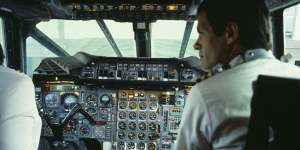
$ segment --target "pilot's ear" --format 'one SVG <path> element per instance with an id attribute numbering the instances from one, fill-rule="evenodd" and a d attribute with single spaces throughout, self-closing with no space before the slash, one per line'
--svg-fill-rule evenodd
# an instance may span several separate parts
<path id="1" fill-rule="evenodd" d="M 239 28 L 237 24 L 232 22 L 231 22 L 227 24 L 225 32 L 226 43 L 227 45 L 231 45 L 233 43 L 238 40 L 240 35 L 239 34 Z"/>

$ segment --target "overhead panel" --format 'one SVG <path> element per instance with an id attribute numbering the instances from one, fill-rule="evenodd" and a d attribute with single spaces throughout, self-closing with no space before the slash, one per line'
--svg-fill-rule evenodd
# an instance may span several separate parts
<path id="1" fill-rule="evenodd" d="M 195 8 L 190 5 L 196 3 L 191 0 L 165 0 L 161 1 L 153 0 L 125 0 L 121 1 L 105 0 L 98 1 L 92 0 L 66 0 L 61 2 L 62 6 L 71 14 L 73 19 L 92 19 L 96 18 L 107 19 L 112 19 L 118 21 L 124 22 L 139 21 L 154 21 L 159 19 L 172 20 L 195 20 L 195 14 L 191 14 L 190 8 Z"/>

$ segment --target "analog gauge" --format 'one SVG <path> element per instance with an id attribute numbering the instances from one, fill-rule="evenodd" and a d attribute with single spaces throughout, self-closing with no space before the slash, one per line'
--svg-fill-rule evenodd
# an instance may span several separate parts
<path id="1" fill-rule="evenodd" d="M 97 97 L 94 95 L 89 95 L 88 97 L 87 95 L 86 101 L 88 106 L 91 106 L 96 107 L 97 105 Z"/>
<path id="2" fill-rule="evenodd" d="M 127 102 L 122 101 L 122 102 L 119 103 L 119 108 L 122 109 L 127 109 Z"/>
<path id="3" fill-rule="evenodd" d="M 139 125 L 139 129 L 142 130 L 146 130 L 146 123 L 144 122 L 140 122 Z"/>
<path id="4" fill-rule="evenodd" d="M 139 115 L 139 119 L 142 120 L 146 120 L 147 114 L 146 112 L 140 112 Z"/>
<path id="5" fill-rule="evenodd" d="M 125 143 L 121 141 L 122 142 L 118 142 L 117 147 L 118 145 L 118 149 L 122 150 L 125 149 Z"/>
<path id="6" fill-rule="evenodd" d="M 149 119 L 151 120 L 155 120 L 157 118 L 157 114 L 155 112 L 151 112 L 150 114 L 149 112 Z"/>
<path id="7" fill-rule="evenodd" d="M 100 104 L 104 105 L 108 105 L 110 103 L 111 99 L 111 97 L 109 95 L 105 94 L 101 96 L 99 100 L 100 102 Z"/>
<path id="8" fill-rule="evenodd" d="M 144 102 L 140 102 L 139 105 L 139 109 L 141 110 L 145 110 L 147 106 L 148 105 Z"/>
<path id="9" fill-rule="evenodd" d="M 155 144 L 151 142 L 152 143 L 149 143 L 147 147 L 148 147 L 148 150 L 156 150 L 156 145 Z"/>
<path id="10" fill-rule="evenodd" d="M 140 140 L 144 140 L 146 136 L 145 133 L 141 132 L 139 133 L 138 134 L 138 139 Z"/>
<path id="11" fill-rule="evenodd" d="M 131 120 L 135 120 L 136 118 L 136 112 L 131 112 L 129 113 L 129 117 Z"/>
<path id="12" fill-rule="evenodd" d="M 157 108 L 157 103 L 153 102 L 152 102 L 149 104 L 150 110 L 156 110 Z"/>
<path id="13" fill-rule="evenodd" d="M 149 133 L 148 136 L 149 140 L 156 140 L 158 137 L 156 133 Z"/>
<path id="14" fill-rule="evenodd" d="M 65 133 L 69 133 L 70 134 L 74 132 L 76 128 L 76 124 L 75 120 L 72 119 L 65 125 L 64 130 Z"/>
<path id="15" fill-rule="evenodd" d="M 119 122 L 118 125 L 119 129 L 126 129 L 126 123 L 124 122 Z"/>
<path id="16" fill-rule="evenodd" d="M 152 121 L 149 125 L 149 130 L 154 131 L 156 130 L 156 124 L 153 122 Z"/>
<path id="17" fill-rule="evenodd" d="M 130 122 L 128 126 L 129 126 L 129 129 L 134 130 L 136 129 L 136 123 L 134 122 Z"/>
<path id="18" fill-rule="evenodd" d="M 135 102 L 130 102 L 129 107 L 132 111 L 133 110 L 137 108 L 137 103 Z"/>
<path id="19" fill-rule="evenodd" d="M 79 129 L 79 131 L 80 135 L 85 136 L 89 135 L 90 131 L 89 127 L 87 126 L 81 126 Z"/>
<path id="20" fill-rule="evenodd" d="M 140 150 L 144 150 L 145 148 L 145 143 L 140 142 L 139 144 L 138 142 L 137 149 Z"/>
<path id="21" fill-rule="evenodd" d="M 122 111 L 120 112 L 119 113 L 119 119 L 126 119 L 126 112 Z"/>
<path id="22" fill-rule="evenodd" d="M 89 107 L 90 108 L 86 108 L 85 110 L 89 115 L 94 116 L 97 112 L 95 108 Z"/>
<path id="23" fill-rule="evenodd" d="M 136 134 L 134 132 L 130 132 L 128 133 L 128 137 L 130 140 L 134 140 L 136 138 Z"/>
<path id="24" fill-rule="evenodd" d="M 78 101 L 78 97 L 74 95 L 69 95 L 65 97 L 63 102 L 64 108 L 68 110 L 72 108 L 77 102 Z"/>
<path id="25" fill-rule="evenodd" d="M 124 139 L 125 137 L 125 132 L 123 131 L 118 131 L 118 135 L 119 139 Z"/>
<path id="26" fill-rule="evenodd" d="M 135 143 L 133 142 L 129 142 L 127 146 L 129 150 L 130 149 L 135 149 Z"/>
<path id="27" fill-rule="evenodd" d="M 50 93 L 45 96 L 45 101 L 44 99 L 46 107 L 51 108 L 57 107 L 59 104 L 59 99 L 58 95 L 53 93 Z"/>

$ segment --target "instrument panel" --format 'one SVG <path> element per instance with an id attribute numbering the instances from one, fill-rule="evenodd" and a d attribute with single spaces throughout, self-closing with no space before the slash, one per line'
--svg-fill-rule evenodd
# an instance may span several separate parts
<path id="1" fill-rule="evenodd" d="M 148 150 L 171 149 L 175 142 L 186 99 L 192 85 L 196 83 L 198 77 L 201 76 L 201 72 L 191 67 L 187 63 L 172 59 L 165 60 L 163 59 L 149 60 L 143 59 L 139 60 L 130 58 L 125 60 L 121 59 L 116 60 L 104 59 L 97 59 L 82 67 L 72 71 L 70 75 L 34 75 L 37 106 L 43 121 L 42 136 L 47 137 L 53 137 L 58 136 L 57 132 L 53 126 L 63 126 L 62 136 L 64 141 L 78 141 L 84 139 L 94 139 L 100 142 L 111 142 L 112 149 L 121 150 Z"/>

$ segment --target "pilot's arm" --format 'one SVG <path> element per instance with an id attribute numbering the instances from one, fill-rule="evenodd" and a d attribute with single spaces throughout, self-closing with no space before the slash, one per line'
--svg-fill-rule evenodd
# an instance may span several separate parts
<path id="1" fill-rule="evenodd" d="M 8 77 L 7 79 L 13 79 L 9 81 L 1 81 L 1 83 L 8 83 L 4 85 L 1 85 L 0 90 L 1 95 L 0 96 L 0 150 L 36 150 L 38 147 L 39 140 L 41 129 L 41 120 L 38 114 L 36 106 L 35 99 L 34 86 L 30 78 L 22 74 L 18 74 L 14 79 Z"/>

